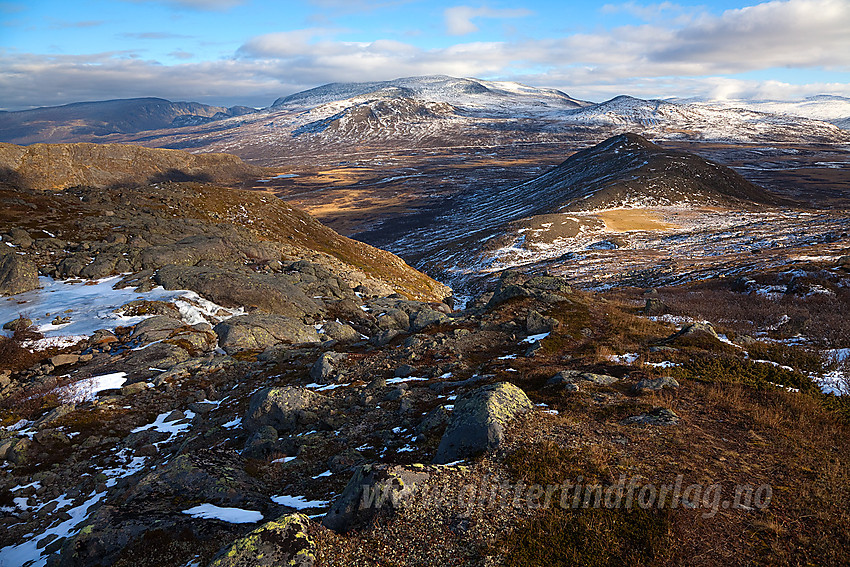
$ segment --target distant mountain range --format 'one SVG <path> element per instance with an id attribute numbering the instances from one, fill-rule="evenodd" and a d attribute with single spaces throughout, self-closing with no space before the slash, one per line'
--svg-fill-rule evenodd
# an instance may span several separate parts
<path id="1" fill-rule="evenodd" d="M 91 102 L 81 102 L 60 106 L 13 112 L 0 112 L 0 141 L 19 144 L 73 142 L 97 142 L 104 137 L 117 134 L 134 134 L 139 132 L 196 125 L 255 112 L 254 108 L 239 106 L 228 108 L 208 105 L 192 102 L 173 102 L 158 98 L 136 98 Z"/>
<path id="2" fill-rule="evenodd" d="M 749 108 L 732 108 L 715 104 L 670 102 L 621 96 L 598 104 L 574 98 L 558 90 L 530 87 L 516 83 L 436 76 L 428 76 L 367 83 L 334 83 L 277 99 L 270 107 L 260 110 L 244 107 L 227 108 L 158 99 L 137 99 L 83 103 L 0 114 L 0 141 L 22 144 L 41 142 L 117 142 L 209 152 L 229 152 L 264 165 L 280 165 L 295 160 L 337 160 L 341 154 L 370 150 L 462 146 L 488 146 L 585 141 L 598 142 L 615 133 L 634 132 L 657 139 L 682 139 L 748 142 L 850 143 L 850 132 L 841 129 L 850 114 L 850 102 L 839 97 L 817 97 L 798 104 L 758 103 Z M 809 117 L 794 116 L 795 109 Z M 821 115 L 835 124 L 814 118 Z"/>

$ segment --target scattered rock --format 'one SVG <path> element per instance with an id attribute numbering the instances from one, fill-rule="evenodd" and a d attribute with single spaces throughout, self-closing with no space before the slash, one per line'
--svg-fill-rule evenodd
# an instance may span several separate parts
<path id="1" fill-rule="evenodd" d="M 451 422 L 443 436 L 433 461 L 438 464 L 443 464 L 474 456 L 498 446 L 504 437 L 504 429 L 511 419 L 532 409 L 533 405 L 524 392 L 512 384 L 504 382 L 481 387 L 456 402 Z"/>
<path id="2" fill-rule="evenodd" d="M 679 416 L 671 410 L 666 408 L 657 408 L 649 412 L 627 418 L 621 423 L 626 424 L 634 424 L 660 426 L 670 426 L 679 424 Z"/>

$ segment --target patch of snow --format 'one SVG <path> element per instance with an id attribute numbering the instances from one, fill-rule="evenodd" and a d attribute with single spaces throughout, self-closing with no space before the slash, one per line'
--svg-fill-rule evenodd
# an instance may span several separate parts
<path id="1" fill-rule="evenodd" d="M 182 512 L 195 518 L 208 519 L 214 519 L 236 524 L 245 523 L 255 523 L 261 521 L 263 517 L 262 513 L 257 511 L 253 511 L 230 507 L 220 507 L 212 504 L 206 503 L 194 507 Z"/>
<path id="2" fill-rule="evenodd" d="M 542 340 L 546 338 L 550 335 L 550 332 L 546 332 L 538 334 L 531 335 L 521 341 L 521 343 L 527 343 L 532 344 L 538 341 Z"/>
<path id="3" fill-rule="evenodd" d="M 410 381 L 427 381 L 428 378 L 419 377 L 415 377 L 411 376 L 412 377 L 401 377 L 393 378 L 386 380 L 386 384 L 393 384 Z"/>
<path id="4" fill-rule="evenodd" d="M 153 444 L 157 445 L 170 442 L 177 436 L 191 427 L 191 421 L 195 414 L 191 411 L 187 410 L 182 418 L 170 421 L 166 421 L 167 417 L 173 412 L 166 412 L 158 415 L 153 423 L 133 429 L 130 433 L 137 433 L 142 431 L 151 430 L 170 434 L 169 438 Z"/>
<path id="5" fill-rule="evenodd" d="M 639 353 L 628 353 L 621 355 L 610 355 L 607 357 L 610 361 L 619 363 L 629 365 L 633 364 L 639 357 Z"/>
<path id="6" fill-rule="evenodd" d="M 321 508 L 326 507 L 331 503 L 330 501 L 312 500 L 308 500 L 303 496 L 280 495 L 271 497 L 272 501 L 280 505 L 294 508 L 299 510 L 313 508 Z"/>
<path id="7" fill-rule="evenodd" d="M 124 371 L 115 373 L 83 379 L 76 382 L 53 390 L 64 403 L 80 403 L 96 399 L 98 393 L 101 391 L 120 388 L 126 381 L 127 374 Z"/>

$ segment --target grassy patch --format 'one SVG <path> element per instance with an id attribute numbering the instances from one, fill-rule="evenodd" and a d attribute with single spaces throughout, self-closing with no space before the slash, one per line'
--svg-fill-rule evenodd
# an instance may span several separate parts
<path id="1" fill-rule="evenodd" d="M 555 566 L 574 566 L 601 567 L 627 565 L 634 566 L 663 565 L 668 549 L 667 542 L 670 525 L 669 513 L 665 511 L 635 509 L 631 510 L 596 508 L 565 510 L 559 508 L 550 510 L 518 527 L 503 543 L 508 567 Z"/>

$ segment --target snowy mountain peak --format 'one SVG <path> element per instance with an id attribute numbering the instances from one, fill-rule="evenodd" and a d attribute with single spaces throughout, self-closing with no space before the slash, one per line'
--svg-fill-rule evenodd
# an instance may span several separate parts
<path id="1" fill-rule="evenodd" d="M 578 108 L 592 104 L 577 100 L 558 90 L 532 87 L 513 82 L 486 81 L 475 79 L 437 75 L 400 78 L 389 81 L 354 83 L 332 83 L 277 99 L 270 107 L 275 110 L 290 107 L 311 107 L 366 96 L 380 99 L 409 98 L 430 102 L 441 102 L 457 106 L 477 107 L 498 105 L 507 103 L 542 106 L 565 109 Z"/>

